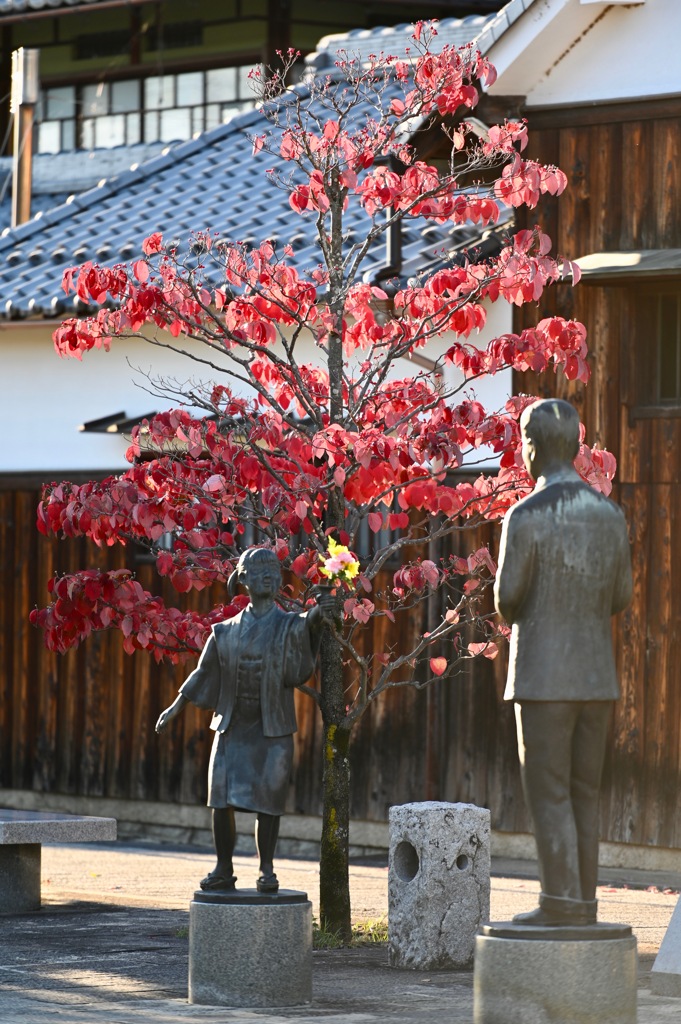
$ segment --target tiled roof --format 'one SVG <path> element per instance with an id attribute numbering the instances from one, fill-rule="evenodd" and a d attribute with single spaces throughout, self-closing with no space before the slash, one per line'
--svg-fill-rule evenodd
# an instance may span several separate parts
<path id="1" fill-rule="evenodd" d="M 360 56 L 362 60 L 367 60 L 370 54 L 382 53 L 401 57 L 409 46 L 414 53 L 412 36 L 414 24 L 402 24 L 392 27 L 378 27 L 370 29 L 356 29 L 348 32 L 327 35 L 320 40 L 315 53 L 308 57 L 307 61 L 319 69 L 333 65 L 338 50 L 344 49 L 350 54 Z M 473 15 L 462 18 L 444 18 L 437 23 L 437 34 L 432 43 L 431 50 L 438 52 L 446 45 L 461 46 L 473 41 L 484 54 L 510 26 L 533 4 L 536 0 L 510 0 L 497 14 L 483 15 Z"/>
<path id="2" fill-rule="evenodd" d="M 105 0 L 0 0 L 0 20 L 5 16 L 15 15 L 37 11 L 47 11 L 58 8 L 79 6 L 90 7 Z"/>
<path id="3" fill-rule="evenodd" d="M 65 202 L 70 195 L 92 189 L 104 177 L 110 177 L 128 169 L 133 162 L 141 163 L 159 154 L 167 143 L 145 143 L 94 150 L 63 151 L 59 153 L 39 153 L 33 156 L 32 177 L 31 215 L 34 218 L 39 211 L 46 211 Z M 9 226 L 11 221 L 11 201 L 12 157 L 0 157 L 0 231 Z"/>
<path id="4" fill-rule="evenodd" d="M 0 237 L 0 317 L 65 316 L 74 310 L 72 298 L 64 295 L 60 284 L 64 268 L 90 260 L 109 265 L 139 258 L 143 238 L 156 230 L 184 245 L 194 230 L 218 231 L 226 240 L 258 243 L 264 239 L 276 240 L 280 247 L 290 241 L 298 267 L 311 269 L 320 262 L 314 219 L 293 213 L 285 194 L 266 179 L 265 169 L 276 164 L 276 158 L 263 151 L 254 158 L 247 134 L 263 131 L 264 122 L 258 111 L 247 111 L 195 139 L 164 150 L 160 155 L 106 180 L 14 229 L 5 229 Z M 443 250 L 460 249 L 481 239 L 475 226 L 434 225 L 418 220 L 404 224 L 402 240 L 402 280 L 440 263 Z M 351 204 L 345 221 L 348 236 L 364 231 L 368 220 L 356 204 Z M 377 272 L 385 265 L 385 244 L 380 242 L 364 263 L 365 277 Z"/>
<path id="5" fill-rule="evenodd" d="M 402 57 L 408 48 L 414 54 L 413 34 L 414 28 L 413 24 L 403 24 L 393 27 L 380 27 L 369 29 L 357 29 L 343 33 L 331 34 L 321 39 L 317 46 L 316 53 L 307 58 L 308 63 L 312 63 L 318 68 L 334 65 L 337 51 L 346 50 L 350 56 L 358 56 L 365 62 L 371 54 L 381 53 Z M 431 49 L 437 53 L 446 45 L 463 46 L 476 39 L 484 29 L 497 15 L 472 15 L 461 19 L 450 18 L 439 21 Z"/>

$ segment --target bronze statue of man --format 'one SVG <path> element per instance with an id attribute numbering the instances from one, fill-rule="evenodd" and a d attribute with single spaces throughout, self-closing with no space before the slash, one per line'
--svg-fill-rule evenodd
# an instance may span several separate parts
<path id="1" fill-rule="evenodd" d="M 304 613 L 285 612 L 274 603 L 282 582 L 280 563 L 272 549 L 252 547 L 243 552 L 227 586 L 232 597 L 238 583 L 245 586 L 251 603 L 238 615 L 214 626 L 196 667 L 183 684 L 174 703 L 160 714 L 155 730 L 161 733 L 189 702 L 214 712 L 210 728 L 216 731 L 209 766 L 208 804 L 212 809 L 213 834 L 218 865 L 200 883 L 202 890 L 230 891 L 236 887 L 232 861 L 236 838 L 234 810 L 256 812 L 256 840 L 260 861 L 257 889 L 263 893 L 278 892 L 278 881 L 272 865 L 290 776 L 296 724 L 293 689 L 305 683 L 313 672 L 320 627 L 326 614 L 335 608 L 335 597 L 324 593 L 315 607 Z"/>
<path id="2" fill-rule="evenodd" d="M 599 791 L 611 710 L 620 693 L 613 656 L 610 618 L 628 605 L 633 590 L 627 526 L 621 508 L 581 480 L 573 465 L 579 446 L 579 417 L 568 402 L 549 398 L 526 408 L 521 418 L 524 464 L 536 484 L 534 491 L 510 509 L 504 521 L 495 596 L 497 610 L 512 627 L 506 698 L 515 702 L 522 784 L 536 839 L 541 887 L 538 908 L 513 920 L 524 925 L 582 925 L 596 923 Z"/>

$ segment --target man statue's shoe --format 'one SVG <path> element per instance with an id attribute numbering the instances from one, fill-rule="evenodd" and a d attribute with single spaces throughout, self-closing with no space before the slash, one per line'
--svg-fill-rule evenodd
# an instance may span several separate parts
<path id="1" fill-rule="evenodd" d="M 539 927 L 548 926 L 581 926 L 597 924 L 597 900 L 585 901 L 553 896 L 540 892 L 539 907 L 532 911 L 513 916 L 513 923 L 518 925 Z"/>
<path id="2" fill-rule="evenodd" d="M 277 877 L 273 872 L 268 874 L 261 874 L 256 881 L 256 885 L 257 891 L 264 894 L 271 893 L 276 893 L 279 889 L 279 885 Z"/>
<path id="3" fill-rule="evenodd" d="M 231 875 L 227 876 L 217 872 L 210 872 L 200 883 L 200 888 L 204 891 L 219 891 L 226 892 L 235 890 L 236 876 Z"/>

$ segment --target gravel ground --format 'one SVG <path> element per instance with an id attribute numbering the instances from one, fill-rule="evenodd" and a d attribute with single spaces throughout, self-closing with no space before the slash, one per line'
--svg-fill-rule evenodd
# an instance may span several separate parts
<path id="1" fill-rule="evenodd" d="M 0 941 L 0 1023 L 5 1024 L 189 1024 L 214 1021 L 271 1024 L 290 1022 L 341 1024 L 430 1024 L 435 1017 L 454 1024 L 471 1024 L 473 1017 L 473 971 L 418 972 L 391 969 L 385 946 L 315 952 L 313 974 L 314 994 L 311 1006 L 282 1010 L 236 1010 L 191 1006 L 186 1002 L 188 903 L 199 879 L 213 866 L 211 854 L 194 850 L 119 844 L 43 847 L 43 908 L 39 913 L 4 917 Z M 653 996 L 649 990 L 649 972 L 678 897 L 679 877 L 666 880 L 636 872 L 612 873 L 599 888 L 600 919 L 632 924 L 640 951 L 638 1024 L 663 1024 L 681 1019 L 681 1000 Z M 493 864 L 491 920 L 504 920 L 536 905 L 538 886 L 531 863 L 501 862 Z M 381 919 L 387 914 L 387 865 L 364 862 L 350 868 L 354 920 Z M 277 860 L 277 869 L 282 887 L 308 891 L 317 915 L 318 870 L 314 861 Z M 235 871 L 244 887 L 252 887 L 257 870 L 254 857 L 237 857 Z"/>

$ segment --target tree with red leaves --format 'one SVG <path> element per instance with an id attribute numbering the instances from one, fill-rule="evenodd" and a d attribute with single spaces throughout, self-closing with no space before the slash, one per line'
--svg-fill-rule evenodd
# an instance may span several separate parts
<path id="1" fill-rule="evenodd" d="M 497 520 L 531 485 L 520 460 L 518 418 L 530 398 L 511 399 L 502 410 L 487 410 L 470 394 L 477 378 L 507 369 L 560 370 L 571 380 L 589 378 L 584 326 L 555 316 L 520 334 L 505 334 L 480 349 L 468 339 L 484 326 L 489 302 L 534 303 L 548 284 L 579 273 L 573 264 L 550 257 L 550 240 L 537 228 L 506 237 L 497 256 L 480 259 L 472 252 L 404 285 L 380 287 L 362 276 L 368 255 L 400 221 L 495 225 L 503 208 L 536 205 L 542 194 L 559 194 L 567 183 L 562 171 L 523 158 L 526 124 L 511 121 L 483 132 L 465 119 L 495 70 L 471 47 L 431 52 L 434 26 L 417 25 L 410 60 L 376 56 L 366 66 L 341 53 L 336 74 L 284 91 L 278 75 L 263 82 L 265 131 L 252 139 L 254 152 L 267 151 L 291 173 L 268 172 L 295 212 L 314 221 L 321 259 L 315 267 L 302 269 L 290 244 L 279 254 L 268 240 L 253 247 L 203 231 L 195 235 L 187 252 L 154 232 L 144 240 L 143 259 L 109 268 L 89 263 L 65 272 L 64 287 L 98 312 L 62 323 L 53 336 L 59 355 L 76 357 L 130 335 L 185 354 L 212 382 L 176 385 L 159 377 L 151 386 L 179 404 L 133 429 L 128 471 L 100 482 L 45 486 L 37 524 L 44 533 L 91 537 L 98 545 L 137 542 L 154 554 L 156 569 L 182 593 L 228 579 L 246 537 L 273 548 L 292 582 L 281 597 L 287 608 L 306 608 L 319 584 L 334 586 L 338 611 L 321 638 L 320 686 L 303 688 L 320 707 L 324 730 L 321 925 L 347 937 L 350 927 L 348 872 L 349 778 L 348 746 L 352 727 L 371 704 L 391 687 L 414 684 L 416 663 L 430 667 L 425 683 L 452 673 L 467 658 L 495 655 L 504 632 L 483 601 L 496 568 L 488 548 L 440 562 L 427 558 L 428 545 L 471 524 Z M 87 570 L 51 581 L 52 604 L 33 614 L 51 648 L 64 652 L 98 629 L 119 629 L 127 652 L 142 650 L 171 661 L 200 652 L 213 624 L 238 612 L 246 599 L 238 598 L 206 615 L 179 611 L 145 591 L 130 573 Z M 403 649 L 410 628 L 394 629 L 394 646 L 365 653 L 358 639 L 365 624 L 380 616 L 407 623 L 414 608 L 436 590 L 444 596 L 439 624 Z M 439 119 L 452 147 L 449 168 L 443 171 L 419 161 L 411 136 Z M 614 470 L 612 455 L 582 446 L 577 464 L 583 476 L 607 493 Z M 404 375 L 398 365 L 428 344 L 434 368 Z M 497 454 L 498 473 L 455 473 L 479 460 L 481 448 Z M 347 235 L 348 217 L 364 214 L 365 232 Z M 356 556 L 362 525 L 373 542 Z M 401 565 L 386 586 L 386 566 Z M 284 55 L 284 74 L 296 55 Z"/>

